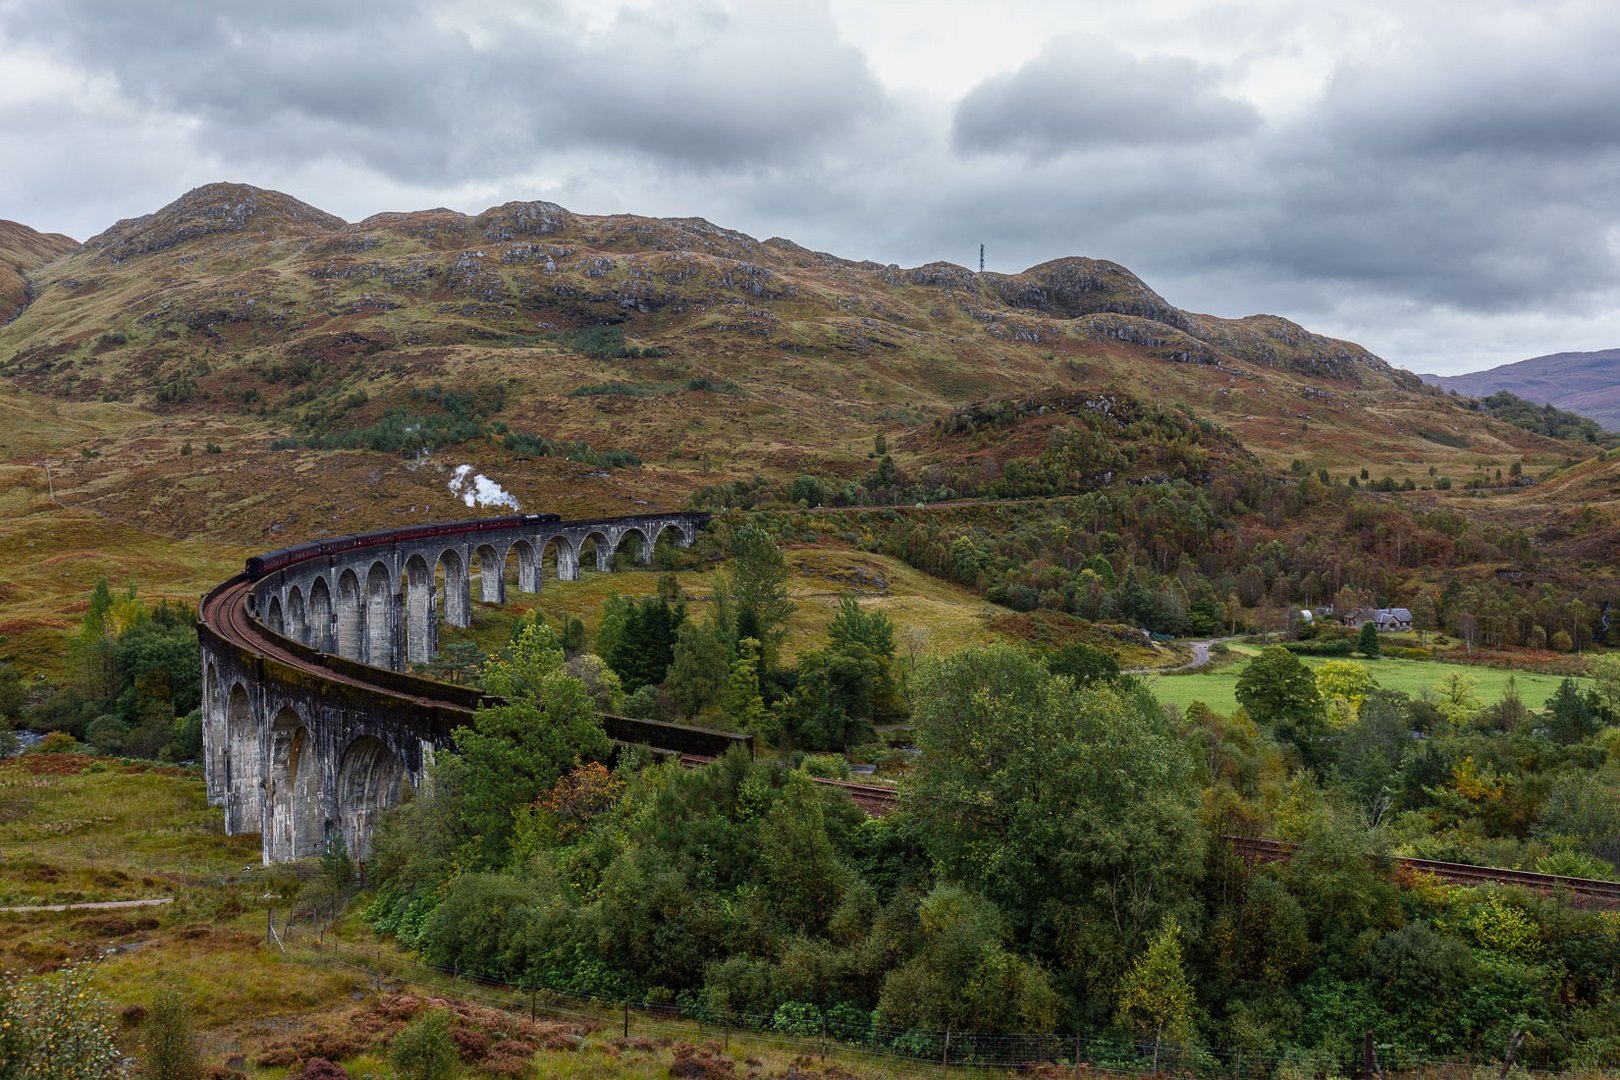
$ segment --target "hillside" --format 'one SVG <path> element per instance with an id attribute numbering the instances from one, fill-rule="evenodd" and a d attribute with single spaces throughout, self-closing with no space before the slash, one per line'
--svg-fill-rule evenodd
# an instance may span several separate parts
<path id="1" fill-rule="evenodd" d="M 70 238 L 59 234 L 43 234 L 16 222 L 0 219 L 0 325 L 10 321 L 30 302 L 32 295 L 31 276 L 47 263 L 76 249 L 79 245 Z"/>
<path id="2" fill-rule="evenodd" d="M 1324 338 L 1274 315 L 1231 320 L 1181 310 L 1119 264 L 1076 256 L 1010 275 L 978 274 L 942 262 L 912 269 L 839 259 L 778 239 L 759 241 L 700 220 L 577 215 L 549 203 L 506 204 L 472 217 L 445 210 L 380 215 L 352 225 L 281 193 L 223 183 L 198 189 L 153 214 L 120 223 L 33 271 L 35 301 L 0 333 L 0 466 L 8 490 L 5 541 L 18 555 L 0 579 L 0 635 L 45 658 L 96 574 L 138 579 L 153 595 L 192 598 L 248 550 L 313 537 L 468 515 L 450 480 L 466 464 L 498 483 L 524 508 L 585 517 L 691 504 L 749 506 L 780 499 L 799 477 L 834 501 L 972 499 L 1023 498 L 1179 480 L 1217 492 L 1223 514 L 1265 504 L 1265 529 L 1277 529 L 1297 500 L 1248 478 L 1257 471 L 1386 482 L 1378 497 L 1518 529 L 1580 532 L 1555 492 L 1501 482 L 1516 464 L 1531 478 L 1593 451 L 1494 420 L 1350 343 Z M 1343 531 L 1334 502 L 1309 509 L 1291 526 L 1300 538 Z M 1255 541 L 1245 536 L 1217 563 L 1238 568 Z M 1056 595 L 1036 574 L 1006 584 Z"/>
<path id="3" fill-rule="evenodd" d="M 120 399 L 169 415 L 226 410 L 262 417 L 269 434 L 297 435 L 300 423 L 329 425 L 345 400 L 343 424 L 363 425 L 402 405 L 408 387 L 504 388 L 505 422 L 555 438 L 582 439 L 698 474 L 857 467 L 851 431 L 904 430 L 966 402 L 1054 388 L 1109 389 L 1186 405 L 1232 429 L 1255 453 L 1282 467 L 1298 456 L 1328 466 L 1376 465 L 1400 476 L 1506 466 L 1511 459 L 1562 461 L 1564 446 L 1482 418 L 1353 344 L 1319 336 L 1275 315 L 1225 319 L 1180 310 L 1119 264 L 1075 256 L 1010 275 L 976 273 L 942 262 L 911 269 L 841 259 L 779 239 L 760 241 L 700 220 L 577 215 L 549 203 L 510 203 L 471 217 L 446 210 L 382 214 L 351 225 L 288 196 L 239 184 L 198 188 L 153 215 L 117 223 L 40 278 L 37 301 L 0 335 L 0 371 L 27 389 L 75 400 Z"/>
<path id="4" fill-rule="evenodd" d="M 1427 383 L 1468 396 L 1481 398 L 1502 389 L 1538 404 L 1550 404 L 1588 417 L 1608 431 L 1620 430 L 1620 348 L 1596 351 L 1551 354 L 1503 365 L 1484 371 L 1452 376 L 1426 374 L 1420 377 Z"/>

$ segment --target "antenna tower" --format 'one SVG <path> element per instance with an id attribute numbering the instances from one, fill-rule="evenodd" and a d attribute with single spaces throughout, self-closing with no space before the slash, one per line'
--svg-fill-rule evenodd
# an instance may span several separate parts
<path id="1" fill-rule="evenodd" d="M 979 271 L 982 275 L 984 271 L 984 259 L 985 245 L 981 242 L 979 250 Z"/>

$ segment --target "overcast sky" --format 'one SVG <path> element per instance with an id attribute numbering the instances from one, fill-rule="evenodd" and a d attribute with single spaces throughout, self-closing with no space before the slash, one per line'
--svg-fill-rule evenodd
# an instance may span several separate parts
<path id="1" fill-rule="evenodd" d="M 1130 4 L 1052 0 L 628 0 L 494 2 L 0 0 L 0 216 L 82 238 L 214 179 L 277 188 L 353 221 L 379 211 L 448 206 L 471 213 L 508 199 L 550 199 L 579 212 L 701 216 L 760 237 L 781 236 L 844 256 L 911 265 L 941 259 L 973 266 L 982 240 L 990 269 L 1011 272 L 1070 253 L 1118 260 L 1179 306 L 1231 317 L 1268 311 L 1361 343 L 1405 368 L 1457 373 L 1549 352 L 1620 347 L 1620 4 L 1547 0 L 1132 0 Z"/>

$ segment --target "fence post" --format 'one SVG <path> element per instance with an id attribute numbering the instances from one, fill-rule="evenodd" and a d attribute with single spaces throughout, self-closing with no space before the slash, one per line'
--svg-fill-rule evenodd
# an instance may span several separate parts
<path id="1" fill-rule="evenodd" d="M 273 939 L 273 907 L 267 907 L 267 919 L 266 944 L 272 943 Z"/>
<path id="2" fill-rule="evenodd" d="M 948 1025 L 944 1034 L 944 1043 L 942 1057 L 942 1067 L 944 1074 L 948 1076 L 949 1068 L 949 1057 L 951 1036 L 951 1032 Z"/>
<path id="3" fill-rule="evenodd" d="M 630 1030 L 629 1019 L 629 1003 L 627 997 L 623 1003 L 623 1034 L 624 1038 L 628 1039 Z"/>
<path id="4" fill-rule="evenodd" d="M 821 1019 L 821 1038 L 820 1057 L 824 1061 L 827 1053 L 828 1045 L 828 1026 L 824 1013 Z"/>
<path id="5" fill-rule="evenodd" d="M 380 950 L 380 946 L 376 949 L 375 958 L 375 968 L 376 988 L 378 992 L 381 992 L 383 984 Z"/>
<path id="6" fill-rule="evenodd" d="M 1077 1032 L 1074 1037 L 1074 1052 L 1073 1069 L 1076 1080 L 1079 1080 L 1081 1073 L 1081 1035 Z"/>
<path id="7" fill-rule="evenodd" d="M 531 1023 L 536 1019 L 536 1010 L 537 990 L 531 987 L 530 1015 Z"/>

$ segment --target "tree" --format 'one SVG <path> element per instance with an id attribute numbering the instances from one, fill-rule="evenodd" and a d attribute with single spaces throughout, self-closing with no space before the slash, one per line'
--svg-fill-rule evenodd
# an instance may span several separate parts
<path id="1" fill-rule="evenodd" d="M 1420 647 L 1424 646 L 1426 633 L 1436 627 L 1438 623 L 1437 609 L 1432 595 L 1428 589 L 1421 589 L 1414 598 L 1411 609 L 1414 628 L 1418 630 Z"/>
<path id="2" fill-rule="evenodd" d="M 1072 643 L 1057 650 L 1046 657 L 1046 664 L 1051 673 L 1070 677 L 1078 687 L 1110 681 L 1120 676 L 1120 668 L 1117 660 L 1106 652 L 1084 643 Z"/>
<path id="3" fill-rule="evenodd" d="M 571 615 L 566 619 L 562 640 L 562 646 L 568 655 L 573 656 L 583 652 L 586 646 L 586 633 L 584 623 L 578 616 Z"/>
<path id="4" fill-rule="evenodd" d="M 1256 722 L 1271 728 L 1279 739 L 1296 747 L 1307 765 L 1316 766 L 1326 756 L 1321 741 L 1326 733 L 1325 711 L 1314 676 L 1299 659 L 1279 645 L 1266 648 L 1245 666 L 1237 681 L 1234 696 Z"/>
<path id="5" fill-rule="evenodd" d="M 621 628 L 604 658 L 621 679 L 625 690 L 633 692 L 643 686 L 663 683 L 674 658 L 674 648 L 678 630 L 686 615 L 684 602 L 671 603 L 662 595 L 630 603 Z"/>
<path id="6" fill-rule="evenodd" d="M 729 580 L 723 585 L 734 620 L 729 628 L 735 638 L 753 637 L 761 642 L 761 667 L 769 667 L 775 660 L 780 646 L 786 635 L 786 623 L 796 608 L 787 590 L 788 570 L 782 552 L 768 533 L 758 526 L 746 525 L 734 531 L 730 547 L 732 560 Z"/>
<path id="7" fill-rule="evenodd" d="M 1571 677 L 1565 677 L 1547 702 L 1546 707 L 1551 733 L 1557 741 L 1567 744 L 1578 742 L 1596 732 L 1598 726 L 1596 695 L 1590 691 L 1583 693 Z"/>
<path id="8" fill-rule="evenodd" d="M 1314 676 L 1317 687 L 1337 727 L 1344 727 L 1354 722 L 1366 694 L 1375 687 L 1376 683 L 1363 664 L 1346 660 L 1327 660 L 1317 668 Z"/>
<path id="9" fill-rule="evenodd" d="M 776 911 L 796 932 L 818 933 L 824 930 L 846 887 L 850 872 L 840 861 L 826 830 L 824 814 L 817 785 L 805 774 L 796 772 L 789 777 L 787 788 L 761 824 L 759 845 L 766 885 Z"/>
<path id="10" fill-rule="evenodd" d="M 1011 645 L 968 649 L 921 666 L 914 720 L 919 755 L 900 792 L 904 821 L 939 872 L 979 891 L 1006 913 L 1020 934 L 1039 926 L 1059 939 L 1056 948 L 1066 966 L 1080 970 L 1093 965 L 1102 980 L 1187 893 L 1202 868 L 1203 840 L 1196 818 L 1191 757 L 1149 695 L 1103 686 L 1082 690 L 1050 674 L 1038 660 Z"/>
<path id="11" fill-rule="evenodd" d="M 1591 660 L 1588 666 L 1588 674 L 1592 681 L 1595 691 L 1608 713 L 1612 722 L 1620 722 L 1620 653 L 1609 653 Z"/>
<path id="12" fill-rule="evenodd" d="M 1363 623 L 1357 639 L 1357 651 L 1368 658 L 1375 658 L 1380 655 L 1381 649 L 1379 634 L 1376 623 L 1370 620 Z"/>
<path id="13" fill-rule="evenodd" d="M 680 625 L 672 651 L 672 660 L 668 668 L 667 690 L 684 717 L 692 717 L 719 698 L 726 686 L 729 664 L 726 645 L 713 625 L 688 619 Z"/>
<path id="14" fill-rule="evenodd" d="M 1153 1042 L 1153 1073 L 1157 1073 L 1161 1040 L 1167 1036 L 1174 1042 L 1184 1042 L 1190 1036 L 1194 991 L 1183 961 L 1180 939 L 1181 929 L 1175 919 L 1168 919 L 1158 934 L 1136 960 L 1122 982 L 1119 993 L 1119 1015 L 1122 1023 L 1144 1035 L 1151 1035 Z"/>
<path id="15" fill-rule="evenodd" d="M 192 1010 L 189 1002 L 175 987 L 163 987 L 154 996 L 143 1025 L 144 1075 L 152 1080 L 196 1080 L 202 1075 L 192 1030 Z"/>
<path id="16" fill-rule="evenodd" d="M 1007 927 L 994 903 L 956 884 L 938 884 L 918 908 L 921 947 L 917 954 L 884 977 L 878 1010 L 886 1022 L 935 1030 L 1050 1032 L 1056 1022 L 1057 998 L 1043 970 L 1007 948 Z"/>
<path id="17" fill-rule="evenodd" d="M 765 724 L 768 715 L 761 696 L 758 667 L 759 642 L 753 638 L 746 638 L 738 643 L 737 656 L 730 667 L 722 707 L 724 713 L 741 732 L 774 738 L 774 732 L 767 734 Z"/>
<path id="18" fill-rule="evenodd" d="M 835 650 L 854 652 L 862 650 L 876 662 L 877 668 L 873 681 L 869 717 L 888 718 L 898 715 L 902 710 L 893 669 L 895 655 L 894 624 L 883 611 L 862 609 L 854 597 L 847 595 L 841 598 L 839 612 L 828 626 L 829 645 Z"/>
<path id="19" fill-rule="evenodd" d="M 871 722 L 875 690 L 881 666 L 869 650 L 857 642 L 841 648 L 825 648 L 805 653 L 799 658 L 797 687 L 783 708 L 789 733 L 798 747 L 816 750 L 841 750 L 872 738 Z"/>
<path id="20" fill-rule="evenodd" d="M 499 865 L 510 843 L 513 809 L 529 804 L 564 772 L 585 760 L 604 759 L 611 747 L 583 683 L 565 674 L 564 655 L 554 631 L 545 625 L 530 623 L 504 658 L 491 660 L 484 675 L 487 690 L 506 699 L 502 705 L 479 707 L 473 727 L 457 727 L 453 733 L 458 756 L 444 762 L 460 792 L 459 817 L 470 836 L 471 858 L 481 865 Z"/>

